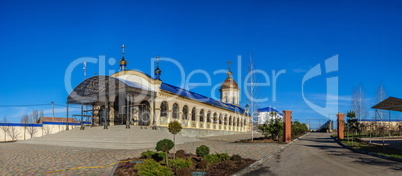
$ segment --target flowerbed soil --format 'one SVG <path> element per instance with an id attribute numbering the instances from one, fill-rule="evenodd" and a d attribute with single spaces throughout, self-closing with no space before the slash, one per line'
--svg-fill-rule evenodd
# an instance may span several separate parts
<path id="1" fill-rule="evenodd" d="M 183 176 L 191 176 L 191 172 L 204 172 L 208 173 L 204 176 L 227 176 L 232 175 L 253 163 L 257 160 L 250 159 L 246 158 L 242 158 L 234 160 L 230 159 L 214 164 L 209 164 L 205 169 L 200 162 L 202 161 L 202 157 L 197 157 L 197 155 L 191 154 L 186 154 L 186 159 L 190 157 L 193 164 L 188 170 L 189 170 L 188 174 L 184 174 Z M 115 176 L 129 176 L 138 175 L 134 165 L 139 164 L 133 161 L 143 161 L 147 159 L 137 158 L 129 158 L 121 161 L 123 163 L 119 163 L 114 173 Z M 178 175 L 175 169 L 172 168 L 171 171 L 175 174 L 173 175 Z M 166 166 L 163 161 L 160 165 Z M 168 160 L 173 159 L 172 157 Z M 172 155 L 174 154 L 169 154 Z"/>

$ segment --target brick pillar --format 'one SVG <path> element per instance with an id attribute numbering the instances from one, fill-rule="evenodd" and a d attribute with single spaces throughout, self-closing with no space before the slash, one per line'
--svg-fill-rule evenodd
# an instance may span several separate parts
<path id="1" fill-rule="evenodd" d="M 292 111 L 285 111 L 287 110 L 283 111 L 284 115 L 284 142 L 289 143 L 287 142 L 291 142 L 291 115 Z"/>
<path id="2" fill-rule="evenodd" d="M 340 140 L 344 139 L 344 115 L 346 114 L 338 113 L 337 116 L 337 127 L 338 125 L 337 131 L 338 139 Z"/>

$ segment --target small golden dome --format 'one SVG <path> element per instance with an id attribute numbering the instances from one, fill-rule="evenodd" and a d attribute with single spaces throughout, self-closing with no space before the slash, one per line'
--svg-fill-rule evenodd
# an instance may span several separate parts
<path id="1" fill-rule="evenodd" d="M 127 62 L 123 56 L 122 59 L 120 61 L 120 65 L 127 65 Z"/>
<path id="2" fill-rule="evenodd" d="M 221 88 L 222 89 L 238 89 L 238 85 L 236 81 L 234 81 L 234 79 L 232 77 L 232 72 L 230 71 L 228 71 L 228 78 L 222 83 Z"/>

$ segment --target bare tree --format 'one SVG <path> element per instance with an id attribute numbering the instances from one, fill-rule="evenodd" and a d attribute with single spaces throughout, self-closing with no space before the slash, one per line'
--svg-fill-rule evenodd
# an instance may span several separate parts
<path id="1" fill-rule="evenodd" d="M 8 122 L 6 117 L 5 116 L 3 120 L 4 126 L 1 126 L 0 128 L 3 130 L 4 134 L 4 141 L 6 141 L 7 132 L 9 131 L 9 126 L 5 124 L 9 123 Z"/>
<path id="2" fill-rule="evenodd" d="M 363 87 L 360 85 L 358 88 L 353 91 L 352 103 L 352 107 L 353 111 L 356 113 L 356 116 L 358 119 L 360 121 L 368 116 L 368 109 L 366 103 L 365 95 Z"/>
<path id="3" fill-rule="evenodd" d="M 30 138 L 32 138 L 34 134 L 36 134 L 38 132 L 38 128 L 34 126 L 31 125 L 34 124 L 37 122 L 39 115 L 38 110 L 34 109 L 36 110 L 33 110 L 32 115 L 31 113 L 28 119 L 28 123 L 30 123 L 30 124 L 27 128 L 28 133 L 30 134 Z"/>
<path id="4" fill-rule="evenodd" d="M 39 115 L 40 119 L 42 117 L 44 117 L 44 111 L 42 109 L 40 112 L 40 117 Z"/>
<path id="5" fill-rule="evenodd" d="M 380 84 L 377 90 L 377 94 L 376 101 L 378 103 L 384 100 L 385 98 L 386 100 L 386 92 L 383 86 Z M 380 119 L 385 119 L 386 117 L 386 115 L 385 110 L 378 109 L 377 111 L 380 117 Z"/>
<path id="6" fill-rule="evenodd" d="M 29 122 L 29 115 L 28 114 L 24 114 L 21 119 L 21 123 L 23 124 L 24 128 L 24 140 L 26 140 L 26 129 L 27 125 Z"/>
<path id="7" fill-rule="evenodd" d="M 11 139 L 12 141 L 16 141 L 18 138 L 20 134 L 20 131 L 19 131 L 13 126 L 9 128 L 8 135 Z"/>
<path id="8" fill-rule="evenodd" d="M 257 96 L 258 90 L 256 85 L 257 81 L 256 76 L 256 72 L 254 60 L 252 56 L 250 56 L 249 65 L 248 63 L 247 71 L 248 75 L 247 75 L 249 79 L 248 80 L 246 79 L 247 90 L 246 94 L 248 106 L 248 110 L 251 115 L 252 120 L 251 121 L 251 129 L 252 139 L 251 139 L 253 142 L 254 122 L 256 121 L 255 117 L 258 117 L 257 112 L 258 106 L 257 108 L 257 103 L 256 99 L 258 99 L 258 94 Z"/>

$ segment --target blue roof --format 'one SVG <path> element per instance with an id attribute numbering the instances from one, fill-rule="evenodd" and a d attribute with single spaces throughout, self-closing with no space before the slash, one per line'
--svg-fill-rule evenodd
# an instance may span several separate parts
<path id="1" fill-rule="evenodd" d="M 259 107 L 258 112 L 269 112 L 273 111 L 276 112 L 282 116 L 283 116 L 283 113 L 274 108 L 270 107 L 265 107 L 267 108 L 260 108 Z"/>
<path id="2" fill-rule="evenodd" d="M 243 113 L 245 112 L 244 109 L 238 106 L 221 102 L 205 96 L 194 92 L 177 87 L 166 83 L 162 83 L 160 89 L 189 98 L 195 100 L 202 102 L 218 107 L 232 111 L 239 113 Z"/>

